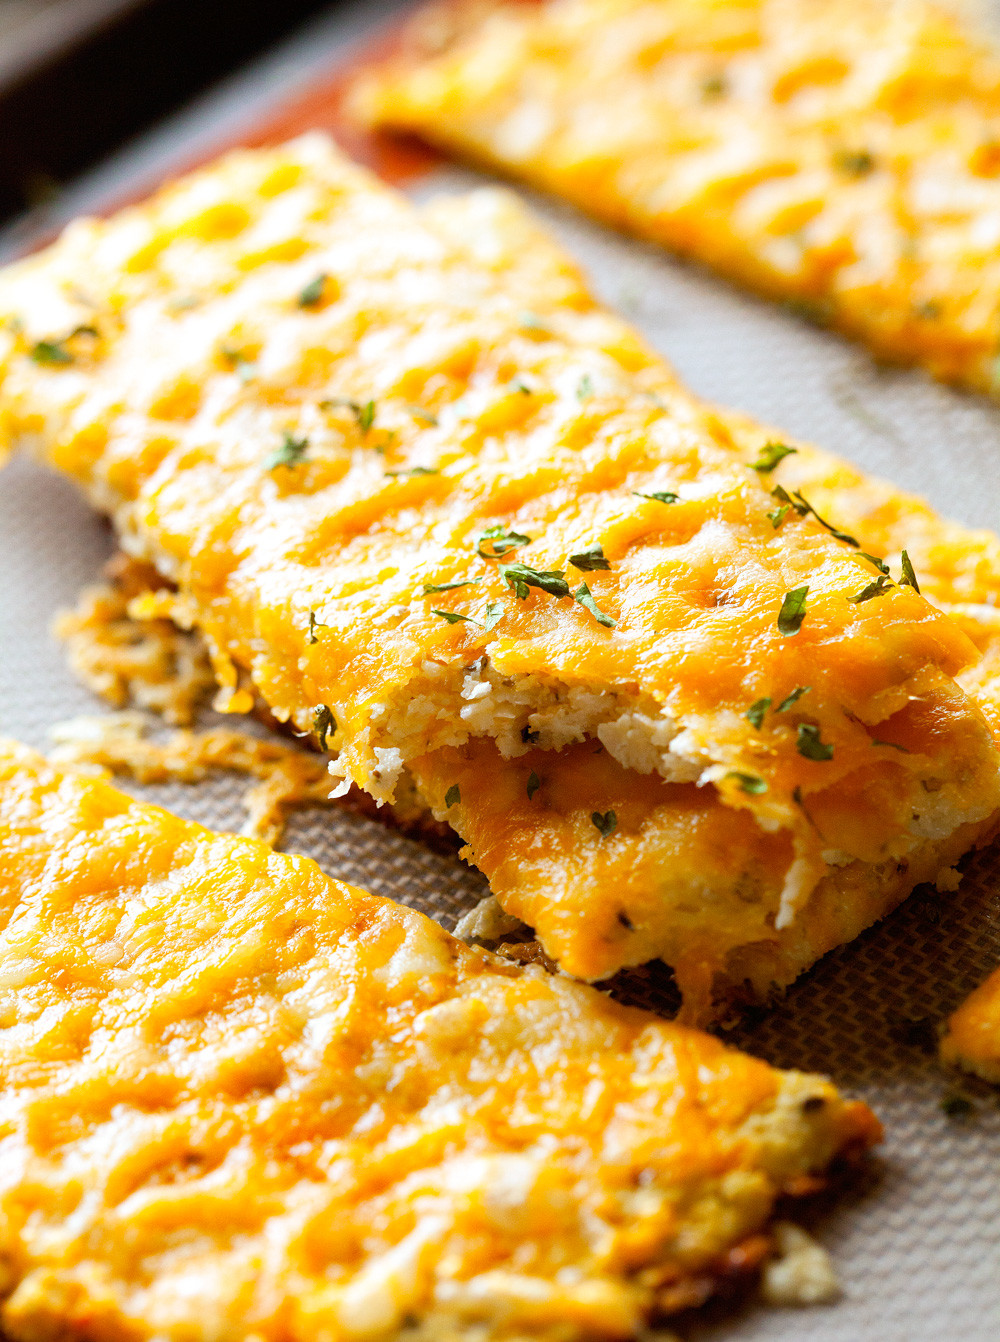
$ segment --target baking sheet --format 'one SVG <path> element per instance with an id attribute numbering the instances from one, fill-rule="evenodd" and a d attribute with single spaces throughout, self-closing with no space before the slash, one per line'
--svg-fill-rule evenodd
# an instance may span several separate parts
<path id="1" fill-rule="evenodd" d="M 683 1330 L 689 1339 L 773 1342 L 941 1342 L 1000 1338 L 1000 1108 L 995 1090 L 942 1072 L 934 1056 L 933 1026 L 1000 960 L 1000 850 L 974 855 L 956 895 L 921 891 L 879 927 L 830 956 L 789 992 L 783 1005 L 734 1031 L 734 1042 L 778 1064 L 827 1071 L 849 1092 L 866 1098 L 886 1124 L 887 1139 L 867 1174 L 816 1215 L 813 1228 L 833 1255 L 845 1292 L 837 1305 L 801 1311 L 752 1306 L 693 1322 Z M 1000 525 L 1000 407 L 931 384 L 923 375 L 876 368 L 861 351 L 548 201 L 528 195 L 531 204 L 585 266 L 602 297 L 631 317 L 699 393 L 819 443 L 930 498 L 938 509 L 971 525 Z M 52 724 L 101 707 L 72 678 L 48 629 L 52 616 L 94 578 L 113 547 L 110 533 L 67 484 L 22 461 L 0 475 L 0 731 L 44 748 Z M 147 190 L 159 177 L 228 141 L 260 137 L 263 125 L 299 128 L 334 115 L 336 97 L 322 97 L 321 73 L 336 71 L 393 6 L 341 6 L 283 49 L 81 183 L 56 209 L 66 215 Z M 370 820 L 342 811 L 315 811 L 294 819 L 285 846 L 314 856 L 328 872 L 422 909 L 449 925 L 485 891 L 478 873 Z M 242 780 L 224 776 L 197 787 L 178 785 L 130 789 L 218 828 L 239 827 Z M 463 189 L 483 179 L 468 170 L 442 167 L 409 183 L 415 196 Z M 940 1100 L 957 1091 L 973 1099 L 974 1113 L 963 1119 L 946 1117 Z M 638 974 L 623 987 L 635 1000 L 650 999 L 651 981 Z M 0 245 L 23 244 L 23 230 Z"/>

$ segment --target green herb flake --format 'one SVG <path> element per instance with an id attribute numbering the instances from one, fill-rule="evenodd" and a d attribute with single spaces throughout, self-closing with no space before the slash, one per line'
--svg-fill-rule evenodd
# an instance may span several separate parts
<path id="1" fill-rule="evenodd" d="M 583 583 L 573 594 L 573 599 L 590 613 L 601 626 L 608 628 L 615 628 L 617 624 L 616 620 L 602 611 L 597 605 L 586 583 Z"/>
<path id="2" fill-rule="evenodd" d="M 476 623 L 470 616 L 464 615 L 456 612 L 439 609 L 433 609 L 430 613 L 444 619 L 447 623 L 452 625 L 461 622 L 467 622 Z"/>
<path id="3" fill-rule="evenodd" d="M 898 743 L 876 738 L 871 739 L 871 746 L 890 747 L 902 753 L 911 753 L 908 747 Z"/>
<path id="4" fill-rule="evenodd" d="M 461 799 L 460 787 L 456 784 L 452 784 L 447 791 L 445 795 L 445 806 L 450 809 L 453 806 L 460 803 Z"/>
<path id="5" fill-rule="evenodd" d="M 531 542 L 531 537 L 508 529 L 502 525 L 495 525 L 487 529 L 477 537 L 476 544 L 477 553 L 484 558 L 498 558 L 513 550 Z M 483 541 L 489 542 L 489 550 L 483 550 Z"/>
<path id="6" fill-rule="evenodd" d="M 597 829 L 602 839 L 609 837 L 617 827 L 617 817 L 614 810 L 610 810 L 605 813 L 593 812 L 591 818 L 592 822 Z"/>
<path id="7" fill-rule="evenodd" d="M 744 715 L 746 719 L 753 725 L 755 729 L 760 730 L 766 713 L 772 702 L 770 697 L 764 697 L 757 700 L 752 704 Z"/>
<path id="8" fill-rule="evenodd" d="M 705 77 L 701 82 L 700 86 L 702 98 L 707 101 L 713 101 L 722 97 L 726 94 L 728 88 L 725 76 L 721 74 L 713 74 Z"/>
<path id="9" fill-rule="evenodd" d="M 315 611 L 310 608 L 309 615 L 309 620 L 307 634 L 307 642 L 311 645 L 317 644 L 318 640 L 316 633 L 316 629 L 326 629 L 330 627 L 327 624 L 320 622 L 316 619 Z"/>
<path id="10" fill-rule="evenodd" d="M 29 356 L 34 362 L 41 365 L 64 366 L 75 362 L 74 356 L 66 347 L 65 339 L 61 340 L 41 340 L 35 343 L 30 351 Z"/>
<path id="11" fill-rule="evenodd" d="M 517 392 L 523 395 L 532 395 L 532 389 L 521 378 L 513 378 L 507 386 L 507 390 L 511 392 Z"/>
<path id="12" fill-rule="evenodd" d="M 877 578 L 854 595 L 847 597 L 848 601 L 855 604 L 860 604 L 885 594 L 890 580 L 882 573 Z"/>
<path id="13" fill-rule="evenodd" d="M 800 491 L 793 491 L 792 504 L 802 516 L 809 514 L 835 538 L 855 548 L 860 549 L 860 544 L 857 539 L 847 533 L 840 530 L 821 516 L 816 510 L 804 497 Z"/>
<path id="14" fill-rule="evenodd" d="M 315 708 L 313 718 L 313 725 L 320 750 L 324 751 L 328 750 L 328 738 L 335 733 L 336 727 L 335 719 L 332 710 L 325 704 L 321 704 Z"/>
<path id="15" fill-rule="evenodd" d="M 586 551 L 569 556 L 569 564 L 582 571 L 610 570 L 611 565 L 605 557 L 601 544 L 595 544 Z"/>
<path id="16" fill-rule="evenodd" d="M 279 466 L 283 466 L 293 469 L 302 461 L 309 445 L 308 437 L 296 438 L 286 431 L 281 444 L 269 454 L 264 463 L 265 469 L 273 470 Z"/>
<path id="17" fill-rule="evenodd" d="M 790 504 L 784 504 L 773 511 L 767 513 L 767 517 L 771 524 L 776 531 L 781 525 L 790 509 Z"/>
<path id="18" fill-rule="evenodd" d="M 913 566 L 905 548 L 901 553 L 902 577 L 900 583 L 901 586 L 909 586 L 913 588 L 915 592 L 919 594 L 920 590 Z"/>
<path id="19" fill-rule="evenodd" d="M 540 787 L 541 783 L 536 772 L 532 770 L 528 778 L 526 786 L 526 793 L 529 800 L 531 800 Z"/>
<path id="20" fill-rule="evenodd" d="M 644 492 L 632 491 L 634 496 L 666 504 L 672 504 L 678 501 L 679 495 L 671 491 Z"/>
<path id="21" fill-rule="evenodd" d="M 940 1105 L 942 1112 L 949 1118 L 957 1118 L 962 1119 L 967 1118 L 975 1113 L 975 1106 L 971 1100 L 962 1094 L 949 1094 L 942 1098 Z"/>
<path id="22" fill-rule="evenodd" d="M 835 154 L 833 161 L 837 170 L 851 176 L 860 178 L 868 175 L 876 168 L 875 158 L 867 149 L 853 150 L 842 149 Z"/>
<path id="23" fill-rule="evenodd" d="M 782 634 L 789 636 L 797 634 L 801 628 L 806 612 L 806 600 L 810 589 L 807 584 L 787 592 L 784 596 L 777 620 L 777 627 Z"/>
<path id="24" fill-rule="evenodd" d="M 486 604 L 481 614 L 481 620 L 482 626 L 485 632 L 490 632 L 497 624 L 502 617 L 504 612 L 501 603 L 494 601 Z"/>
<path id="25" fill-rule="evenodd" d="M 464 579 L 449 583 L 435 584 L 423 584 L 423 594 L 431 594 L 454 590 L 470 585 L 479 583 L 483 581 L 482 577 L 473 577 Z"/>
<path id="26" fill-rule="evenodd" d="M 513 590 L 519 599 L 527 599 L 530 587 L 536 587 L 545 592 L 558 598 L 569 596 L 569 586 L 562 571 L 554 571 L 538 570 L 517 562 L 507 564 L 499 564 L 498 570 L 501 577 Z"/>
<path id="27" fill-rule="evenodd" d="M 819 725 L 807 723 L 799 723 L 797 731 L 797 749 L 799 754 L 805 758 L 819 762 L 825 762 L 833 758 L 834 750 L 833 745 L 821 741 Z"/>
<path id="28" fill-rule="evenodd" d="M 352 399 L 339 398 L 324 399 L 318 403 L 320 409 L 344 408 L 350 411 L 363 435 L 367 435 L 373 426 L 376 414 L 376 402 L 372 400 L 362 403 Z"/>
<path id="29" fill-rule="evenodd" d="M 439 471 L 435 468 L 431 468 L 418 465 L 410 468 L 396 471 L 388 471 L 384 473 L 384 478 L 406 478 L 438 475 Z"/>
<path id="30" fill-rule="evenodd" d="M 371 399 L 361 405 L 351 402 L 350 407 L 355 415 L 362 434 L 367 434 L 373 426 L 375 418 L 376 408 L 375 401 Z"/>
<path id="31" fill-rule="evenodd" d="M 730 771 L 724 776 L 728 780 L 733 780 L 742 791 L 749 795 L 762 795 L 768 791 L 768 785 L 764 779 L 756 775 L 735 771 Z"/>
<path id="32" fill-rule="evenodd" d="M 761 474 L 769 474 L 789 455 L 797 454 L 798 449 L 779 442 L 768 442 L 762 446 L 757 460 L 751 464 L 751 468 Z"/>
<path id="33" fill-rule="evenodd" d="M 593 395 L 595 389 L 593 379 L 591 375 L 588 373 L 582 376 L 575 392 L 576 399 L 581 402 Z"/>
<path id="34" fill-rule="evenodd" d="M 860 551 L 860 556 L 873 564 L 881 574 L 889 575 L 890 570 L 887 564 L 880 558 L 866 552 Z"/>
<path id="35" fill-rule="evenodd" d="M 809 692 L 811 686 L 799 686 L 790 693 L 778 706 L 775 711 L 779 713 L 784 712 L 791 708 L 802 696 Z"/>
<path id="36" fill-rule="evenodd" d="M 318 306 L 322 300 L 328 276 L 327 274 L 321 272 L 302 288 L 297 297 L 297 305 L 301 308 L 309 308 Z"/>

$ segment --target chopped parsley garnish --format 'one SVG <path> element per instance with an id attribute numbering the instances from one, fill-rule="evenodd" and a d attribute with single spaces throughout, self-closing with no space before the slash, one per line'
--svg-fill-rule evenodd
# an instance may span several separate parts
<path id="1" fill-rule="evenodd" d="M 333 398 L 320 401 L 318 406 L 322 409 L 341 407 L 348 409 L 353 415 L 362 434 L 366 436 L 373 426 L 376 413 L 376 404 L 373 399 L 363 403 L 347 398 Z"/>
<path id="2" fill-rule="evenodd" d="M 533 798 L 534 794 L 539 790 L 541 783 L 536 772 L 533 769 L 528 778 L 526 786 L 526 793 L 529 800 Z"/>
<path id="3" fill-rule="evenodd" d="M 851 535 L 840 530 L 821 516 L 805 498 L 800 491 L 794 491 L 791 496 L 779 485 L 772 492 L 772 496 L 778 498 L 782 502 L 792 506 L 800 516 L 812 515 L 818 523 L 833 535 L 837 539 L 855 548 L 860 548 L 859 542 Z"/>
<path id="4" fill-rule="evenodd" d="M 767 792 L 768 786 L 764 779 L 756 775 L 731 770 L 724 778 L 734 780 L 742 791 L 749 795 L 761 795 Z"/>
<path id="5" fill-rule="evenodd" d="M 573 594 L 573 599 L 591 613 L 599 624 L 608 628 L 615 628 L 617 623 L 615 619 L 599 609 L 586 583 L 583 583 Z"/>
<path id="6" fill-rule="evenodd" d="M 595 544 L 586 551 L 569 556 L 569 564 L 582 571 L 607 570 L 611 567 L 603 552 L 601 544 Z"/>
<path id="7" fill-rule="evenodd" d="M 517 562 L 506 564 L 499 564 L 498 570 L 503 580 L 511 587 L 518 599 L 527 599 L 530 587 L 536 587 L 558 598 L 569 596 L 569 586 L 562 571 L 557 570 L 553 571 L 538 570 Z"/>
<path id="8" fill-rule="evenodd" d="M 485 632 L 489 632 L 493 629 L 502 617 L 503 613 L 503 606 L 498 602 L 494 601 L 486 604 L 482 613 L 482 626 Z"/>
<path id="9" fill-rule="evenodd" d="M 384 473 L 385 478 L 402 478 L 439 475 L 439 471 L 435 468 L 431 468 L 418 465 L 407 469 L 395 471 L 388 471 Z"/>
<path id="10" fill-rule="evenodd" d="M 911 753 L 908 747 L 901 744 L 876 738 L 871 739 L 871 746 L 881 746 L 890 747 L 902 753 Z"/>
<path id="11" fill-rule="evenodd" d="M 315 645 L 318 641 L 316 634 L 316 630 L 329 628 L 329 626 L 321 622 L 317 621 L 314 609 L 310 609 L 309 614 L 309 621 L 307 633 L 307 642 L 311 645 Z"/>
<path id="12" fill-rule="evenodd" d="M 291 469 L 298 465 L 304 457 L 309 445 L 309 440 L 306 436 L 298 439 L 286 431 L 281 444 L 269 454 L 264 463 L 265 469 L 272 470 L 279 466 L 285 466 Z"/>
<path id="13" fill-rule="evenodd" d="M 35 362 L 42 365 L 67 365 L 75 362 L 74 356 L 66 347 L 65 339 L 60 340 L 41 340 L 35 343 L 30 352 L 30 358 Z"/>
<path id="14" fill-rule="evenodd" d="M 887 587 L 891 581 L 884 573 L 880 573 L 877 578 L 854 595 L 847 598 L 848 601 L 857 604 L 863 603 L 885 594 Z"/>
<path id="15" fill-rule="evenodd" d="M 456 783 L 450 786 L 445 795 L 445 804 L 448 809 L 456 804 L 460 803 L 461 799 L 460 787 Z"/>
<path id="16" fill-rule="evenodd" d="M 828 761 L 833 757 L 834 747 L 830 744 L 821 741 L 819 725 L 805 723 L 800 723 L 798 727 L 797 742 L 797 749 L 799 754 L 808 759 L 819 762 Z"/>
<path id="17" fill-rule="evenodd" d="M 798 449 L 779 442 L 768 442 L 762 446 L 757 460 L 751 464 L 752 469 L 762 474 L 769 474 L 778 466 L 783 459 L 789 455 L 797 454 Z"/>
<path id="18" fill-rule="evenodd" d="M 901 553 L 902 577 L 900 583 L 901 586 L 910 586 L 919 594 L 920 590 L 913 566 L 905 549 Z"/>
<path id="19" fill-rule="evenodd" d="M 876 165 L 874 156 L 866 149 L 858 150 L 840 150 L 834 156 L 834 166 L 840 171 L 850 176 L 859 177 L 866 176 L 874 170 Z"/>
<path id="20" fill-rule="evenodd" d="M 786 711 L 790 708 L 805 694 L 810 690 L 811 686 L 799 686 L 790 693 L 778 706 L 775 711 L 779 713 Z"/>
<path id="21" fill-rule="evenodd" d="M 507 391 L 518 392 L 524 395 L 532 395 L 532 390 L 521 378 L 513 378 L 507 386 Z"/>
<path id="22" fill-rule="evenodd" d="M 872 555 L 866 552 L 860 552 L 861 556 L 873 564 L 881 574 L 889 575 L 890 571 L 888 565 L 880 558 Z"/>
<path id="23" fill-rule="evenodd" d="M 496 525 L 486 529 L 476 540 L 477 553 L 484 558 L 499 558 L 512 550 L 529 543 L 531 539 L 529 536 L 509 530 L 502 525 Z M 483 541 L 491 542 L 488 550 L 483 549 Z"/>
<path id="24" fill-rule="evenodd" d="M 315 307 L 321 302 L 328 277 L 326 273 L 319 273 L 300 291 L 297 297 L 297 305 L 301 308 Z"/>
<path id="25" fill-rule="evenodd" d="M 939 1105 L 942 1111 L 948 1118 L 967 1118 L 975 1112 L 975 1106 L 971 1100 L 965 1096 L 958 1094 L 951 1094 L 942 1098 Z"/>
<path id="26" fill-rule="evenodd" d="M 439 421 L 436 415 L 416 405 L 409 404 L 404 407 L 412 416 L 416 420 L 429 426 L 437 426 Z"/>
<path id="27" fill-rule="evenodd" d="M 773 528 L 777 530 L 781 525 L 790 509 L 791 504 L 784 504 L 773 511 L 767 513 L 768 520 L 770 520 Z"/>
<path id="28" fill-rule="evenodd" d="M 593 379 L 591 375 L 588 373 L 582 376 L 576 390 L 576 397 L 578 401 L 583 401 L 593 394 L 595 389 Z"/>
<path id="29" fill-rule="evenodd" d="M 746 712 L 744 716 L 758 731 L 761 727 L 766 713 L 772 702 L 770 697 L 764 697 L 755 701 Z"/>
<path id="30" fill-rule="evenodd" d="M 679 497 L 676 493 L 671 491 L 646 492 L 633 491 L 634 496 L 667 504 L 671 504 L 676 503 Z"/>
<path id="31" fill-rule="evenodd" d="M 806 601 L 809 590 L 808 584 L 786 592 L 777 618 L 777 626 L 780 632 L 785 635 L 794 635 L 799 632 L 806 613 Z"/>
<path id="32" fill-rule="evenodd" d="M 331 709 L 325 704 L 320 704 L 314 711 L 313 719 L 314 729 L 320 749 L 324 751 L 328 749 L 328 738 L 336 731 L 336 723 Z"/>
<path id="33" fill-rule="evenodd" d="M 481 576 L 480 577 L 468 578 L 449 583 L 437 584 L 423 584 L 423 594 L 441 593 L 445 591 L 454 590 L 465 586 L 479 583 L 483 580 Z"/>
<path id="34" fill-rule="evenodd" d="M 475 623 L 472 617 L 451 611 L 447 611 L 440 609 L 433 609 L 431 613 L 446 620 L 450 624 L 455 624 L 461 622 L 470 622 Z"/>
<path id="35" fill-rule="evenodd" d="M 606 838 L 612 834 L 617 826 L 617 817 L 614 810 L 610 810 L 605 813 L 593 812 L 591 817 L 592 822 L 599 832 L 602 839 Z"/>

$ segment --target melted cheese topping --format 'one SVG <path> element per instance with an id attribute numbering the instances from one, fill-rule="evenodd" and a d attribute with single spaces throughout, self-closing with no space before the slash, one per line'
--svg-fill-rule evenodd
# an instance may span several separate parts
<path id="1" fill-rule="evenodd" d="M 927 769 L 944 784 L 932 828 L 986 817 L 997 805 L 997 754 L 979 717 L 949 677 L 976 655 L 970 640 L 909 587 L 892 584 L 878 600 L 851 601 L 875 576 L 870 560 L 794 508 L 776 528 L 768 483 L 707 432 L 701 411 L 625 325 L 597 309 L 572 268 L 516 221 L 505 197 L 487 192 L 422 218 L 403 200 L 345 162 L 320 138 L 308 138 L 279 150 L 235 154 L 107 223 L 81 221 L 51 250 L 7 270 L 0 281 L 3 434 L 30 441 L 114 513 L 125 542 L 177 584 L 172 613 L 203 631 L 232 707 L 249 707 L 241 670 L 278 718 L 311 729 L 322 705 L 341 771 L 386 800 L 408 761 L 482 735 L 508 756 L 598 735 L 626 766 L 717 786 L 724 803 L 794 837 L 779 919 L 787 924 L 825 870 L 829 848 L 800 802 L 836 792 L 843 818 L 831 847 L 861 861 L 900 857 L 926 837 Z M 871 740 L 917 697 L 925 704 L 909 754 L 873 751 Z M 595 606 L 503 576 L 510 561 L 569 576 Z M 775 705 L 806 684 L 810 701 L 759 729 L 745 717 L 750 703 L 766 696 Z M 799 632 L 778 626 L 786 594 L 809 587 Z M 581 557 L 600 545 L 604 569 Z M 515 538 L 480 541 L 491 526 Z M 872 812 L 871 790 L 893 803 Z M 669 490 L 674 504 L 645 497 Z"/>
<path id="2" fill-rule="evenodd" d="M 942 1060 L 979 1076 L 987 1081 L 1000 1084 L 1000 970 L 996 970 L 980 987 L 974 991 L 950 1018 L 940 1048 Z"/>
<path id="3" fill-rule="evenodd" d="M 692 1303 L 728 1259 L 751 1256 L 778 1192 L 804 1188 L 838 1151 L 876 1139 L 878 1125 L 863 1105 L 845 1102 L 823 1078 L 776 1071 L 694 1031 L 618 1005 L 581 984 L 503 963 L 461 945 L 422 915 L 327 879 L 310 860 L 276 854 L 255 841 L 217 834 L 126 797 L 101 781 L 59 771 L 28 750 L 6 743 L 0 752 L 0 1244 L 6 1299 L 0 1319 L 11 1340 L 74 1334 L 216 1342 L 262 1339 L 568 1339 L 632 1336 L 652 1312 Z"/>
<path id="4" fill-rule="evenodd" d="M 881 356 L 921 363 L 935 375 L 980 390 L 993 390 L 1000 275 L 1000 61 L 942 6 L 917 0 L 549 0 L 545 3 L 435 8 L 415 32 L 415 51 L 361 86 L 357 104 L 367 119 L 418 133 L 441 145 L 500 165 L 613 223 L 647 236 L 867 342 Z"/>

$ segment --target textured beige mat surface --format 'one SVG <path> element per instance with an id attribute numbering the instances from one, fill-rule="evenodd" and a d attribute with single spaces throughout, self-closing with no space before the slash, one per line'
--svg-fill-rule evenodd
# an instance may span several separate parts
<path id="1" fill-rule="evenodd" d="M 971 858 L 957 895 L 921 891 L 885 923 L 822 962 L 776 1009 L 737 1029 L 734 1041 L 776 1063 L 828 1071 L 845 1089 L 868 1100 L 887 1126 L 887 1139 L 869 1174 L 817 1218 L 816 1232 L 833 1254 L 845 1291 L 838 1305 L 804 1311 L 751 1309 L 691 1325 L 690 1338 L 785 1342 L 988 1342 L 1000 1338 L 1000 1107 L 994 1090 L 944 1074 L 934 1058 L 934 1026 L 1000 959 L 1000 849 Z M 932 385 L 921 376 L 877 369 L 865 355 L 777 310 L 537 199 L 534 203 L 585 266 L 605 299 L 631 316 L 699 393 L 817 442 L 930 498 L 940 510 L 970 524 L 1000 527 L 1000 408 Z M 71 677 L 47 628 L 54 613 L 95 577 L 112 547 L 110 534 L 68 486 L 21 461 L 0 476 L 0 731 L 44 748 L 52 724 L 99 707 Z M 313 855 L 329 872 L 424 910 L 448 924 L 484 891 L 481 879 L 459 862 L 352 813 L 304 813 L 288 829 L 287 847 Z M 168 786 L 133 790 L 218 828 L 240 826 L 242 781 L 226 776 L 196 787 Z M 421 184 L 417 194 L 463 188 L 480 178 L 450 169 Z M 622 988 L 627 996 L 655 1004 L 654 978 L 636 975 Z M 940 1102 L 957 1091 L 970 1098 L 974 1109 L 965 1117 L 947 1117 Z"/>

